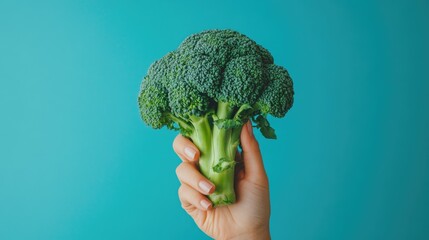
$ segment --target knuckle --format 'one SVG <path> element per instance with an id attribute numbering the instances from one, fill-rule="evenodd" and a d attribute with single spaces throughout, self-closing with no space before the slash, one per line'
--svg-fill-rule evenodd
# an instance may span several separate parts
<path id="1" fill-rule="evenodd" d="M 189 208 L 190 203 L 188 198 L 189 198 L 187 194 L 187 188 L 183 185 L 181 185 L 178 190 L 178 194 L 179 200 L 181 204 L 181 207 L 186 210 Z"/>
<path id="2" fill-rule="evenodd" d="M 179 199 L 182 199 L 183 195 L 184 188 L 182 184 L 178 189 L 178 193 Z"/>
<path id="3" fill-rule="evenodd" d="M 182 163 L 177 166 L 175 171 L 178 178 L 179 177 L 180 179 L 180 174 L 182 170 L 183 166 L 183 163 Z"/>
<path id="4" fill-rule="evenodd" d="M 262 179 L 261 177 L 260 184 L 261 185 L 267 188 L 269 187 L 269 182 L 267 177 L 265 175 Z"/>
<path id="5" fill-rule="evenodd" d="M 266 173 L 265 171 L 264 178 L 264 182 L 266 185 L 268 189 L 269 186 L 269 182 L 270 182 L 267 174 Z"/>

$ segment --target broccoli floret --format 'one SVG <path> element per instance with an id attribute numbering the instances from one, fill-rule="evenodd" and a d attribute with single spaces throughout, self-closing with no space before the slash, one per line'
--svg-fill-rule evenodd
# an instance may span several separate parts
<path id="1" fill-rule="evenodd" d="M 201 152 L 199 164 L 201 173 L 216 185 L 215 193 L 208 195 L 214 206 L 228 205 L 235 202 L 234 179 L 235 154 L 239 145 L 242 126 L 250 119 L 266 138 L 277 138 L 266 117 L 269 114 L 275 117 L 283 117 L 293 104 L 293 83 L 286 69 L 280 66 L 275 65 L 273 58 L 269 51 L 246 36 L 233 30 L 208 30 L 188 37 L 181 43 L 179 47 L 151 65 L 142 83 L 138 100 L 141 116 L 144 122 L 153 128 L 158 129 L 164 126 L 170 129 L 178 130 L 185 136 L 191 139 Z"/>

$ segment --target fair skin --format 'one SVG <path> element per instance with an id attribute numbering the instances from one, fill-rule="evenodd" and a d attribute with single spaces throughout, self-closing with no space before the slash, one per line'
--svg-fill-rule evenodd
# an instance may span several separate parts
<path id="1" fill-rule="evenodd" d="M 206 234 L 215 239 L 270 239 L 269 227 L 270 207 L 268 180 L 264 167 L 258 143 L 253 134 L 250 122 L 243 126 L 240 138 L 242 148 L 242 152 L 238 154 L 237 161 L 244 163 L 242 164 L 236 164 L 236 188 L 237 200 L 234 204 L 221 207 L 213 208 L 207 196 L 214 191 L 215 186 L 198 171 L 198 164 L 199 154 L 198 150 L 189 139 L 179 135 L 175 139 L 173 145 L 174 150 L 182 160 L 182 163 L 177 167 L 176 172 L 181 184 L 179 188 L 179 198 L 184 209 L 194 220 L 197 226 Z"/>

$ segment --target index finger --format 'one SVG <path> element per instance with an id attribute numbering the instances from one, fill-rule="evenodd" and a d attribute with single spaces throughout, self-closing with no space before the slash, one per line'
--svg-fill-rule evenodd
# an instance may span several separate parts
<path id="1" fill-rule="evenodd" d="M 173 148 L 176 153 L 184 162 L 194 162 L 198 161 L 200 154 L 198 149 L 192 142 L 192 141 L 185 137 L 180 134 L 178 134 L 174 140 L 173 143 Z"/>

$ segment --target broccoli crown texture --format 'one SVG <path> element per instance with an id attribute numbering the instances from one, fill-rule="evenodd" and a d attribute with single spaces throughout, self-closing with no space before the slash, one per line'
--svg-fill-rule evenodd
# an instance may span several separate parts
<path id="1" fill-rule="evenodd" d="M 172 128 L 175 122 L 183 129 L 190 120 L 190 116 L 203 116 L 216 110 L 218 102 L 228 103 L 230 108 L 238 108 L 244 104 L 252 107 L 252 116 L 259 114 L 263 116 L 270 114 L 276 117 L 283 117 L 293 104 L 293 90 L 292 81 L 286 69 L 274 64 L 273 57 L 266 49 L 243 34 L 230 30 L 208 30 L 188 37 L 183 41 L 177 50 L 171 52 L 151 65 L 141 87 L 139 102 L 142 118 L 149 125 L 154 128 L 165 126 Z"/>
<path id="2" fill-rule="evenodd" d="M 230 185 L 230 177 L 234 164 L 235 152 L 239 143 L 239 137 L 242 125 L 251 118 L 255 127 L 259 128 L 264 136 L 268 138 L 276 138 L 275 133 L 265 117 L 269 114 L 275 117 L 283 117 L 293 104 L 293 83 L 286 69 L 275 64 L 272 56 L 269 51 L 246 36 L 236 31 L 230 30 L 210 30 L 188 36 L 177 48 L 152 64 L 143 80 L 138 100 L 142 119 L 151 127 L 157 129 L 165 126 L 171 129 L 180 130 L 182 134 L 193 140 L 202 153 L 201 157 L 206 156 L 208 161 L 200 163 L 200 170 L 210 179 L 214 181 L 218 178 L 217 195 L 212 195 L 211 200 L 217 205 L 231 204 L 235 199 L 223 185 Z M 223 183 L 224 179 L 228 179 L 227 183 Z"/>

